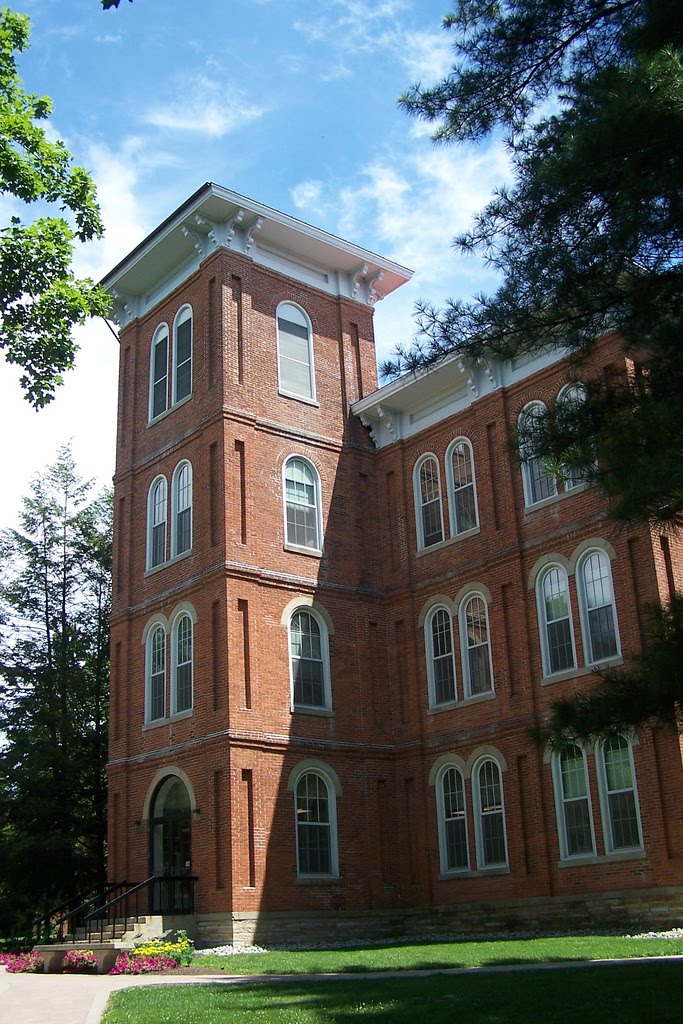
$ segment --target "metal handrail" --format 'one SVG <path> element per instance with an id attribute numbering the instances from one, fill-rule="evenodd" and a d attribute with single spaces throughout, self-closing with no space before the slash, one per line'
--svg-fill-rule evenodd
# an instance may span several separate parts
<path id="1" fill-rule="evenodd" d="M 174 883 L 179 882 L 189 886 L 189 914 L 194 912 L 194 883 L 198 880 L 197 876 L 177 875 L 151 875 L 142 882 L 114 884 L 113 888 L 125 887 L 125 891 L 119 893 L 101 906 L 90 911 L 84 918 L 87 941 L 91 941 L 98 929 L 90 926 L 99 920 L 99 929 L 100 941 L 104 941 L 104 930 L 115 920 L 122 920 L 124 932 L 128 930 L 128 921 L 137 919 L 141 914 L 140 897 L 145 890 L 149 893 L 143 913 L 152 912 L 154 886 L 166 882 Z M 111 911 L 124 903 L 124 914 L 120 919 Z M 132 912 L 129 910 L 130 899 L 134 896 L 134 908 Z"/>
<path id="2" fill-rule="evenodd" d="M 32 921 L 30 925 L 31 934 L 36 930 L 36 936 L 39 942 L 43 940 L 47 943 L 51 942 L 50 928 L 53 921 L 57 927 L 57 936 L 56 941 L 62 941 L 64 937 L 64 926 L 73 920 L 86 909 L 91 908 L 96 898 L 100 899 L 118 885 L 127 885 L 128 883 L 115 883 L 101 882 L 83 890 L 68 900 L 52 908 Z"/>

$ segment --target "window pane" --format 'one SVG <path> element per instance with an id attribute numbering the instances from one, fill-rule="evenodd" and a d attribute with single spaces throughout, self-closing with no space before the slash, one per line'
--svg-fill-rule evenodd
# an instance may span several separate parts
<path id="1" fill-rule="evenodd" d="M 154 362 L 153 369 L 153 379 L 152 418 L 156 417 L 166 410 L 167 404 L 168 358 L 168 337 L 164 336 L 155 342 L 153 357 Z"/>
<path id="2" fill-rule="evenodd" d="M 452 456 L 452 466 L 455 506 L 455 533 L 461 533 L 476 527 L 476 513 L 471 451 L 467 443 L 461 442 L 454 448 Z"/>
<path id="3" fill-rule="evenodd" d="M 623 737 L 615 737 L 603 744 L 602 750 L 608 796 L 608 808 L 612 845 L 612 849 L 617 850 L 637 847 L 641 845 L 629 744 Z"/>
<path id="4" fill-rule="evenodd" d="M 285 468 L 286 535 L 287 543 L 316 550 L 320 548 L 317 482 L 312 469 L 306 462 L 300 459 L 290 459 Z"/>
<path id="5" fill-rule="evenodd" d="M 190 315 L 186 320 L 176 326 L 175 367 L 176 384 L 175 391 L 175 401 L 177 402 L 188 396 L 191 392 L 192 352 L 192 319 Z"/>
<path id="6" fill-rule="evenodd" d="M 446 870 L 454 870 L 468 867 L 468 857 L 463 783 L 460 773 L 454 769 L 449 769 L 444 773 L 442 781 L 445 849 L 446 861 Z"/>
<path id="7" fill-rule="evenodd" d="M 150 679 L 149 712 L 150 721 L 165 717 L 165 666 L 166 644 L 165 630 L 158 626 L 154 631 L 150 643 Z"/>
<path id="8" fill-rule="evenodd" d="M 566 670 L 574 667 L 575 663 L 569 614 L 569 598 L 566 577 L 562 570 L 554 568 L 547 572 L 543 580 L 543 595 L 546 631 L 548 667 L 550 673 Z"/>
<path id="9" fill-rule="evenodd" d="M 488 627 L 486 606 L 482 598 L 476 596 L 471 598 L 466 607 L 465 615 L 469 692 L 473 695 L 489 691 L 492 687 Z"/>
<path id="10" fill-rule="evenodd" d="M 479 805 L 481 821 L 482 854 L 484 866 L 506 863 L 506 859 L 501 785 L 499 767 L 492 761 L 486 761 L 480 767 L 478 776 L 479 784 Z"/>
<path id="11" fill-rule="evenodd" d="M 175 554 L 182 553 L 191 549 L 191 524 L 192 488 L 192 480 L 191 469 L 188 464 L 184 464 L 178 472 L 175 481 L 175 497 L 176 517 L 175 528 L 176 532 L 175 539 Z"/>
<path id="12" fill-rule="evenodd" d="M 581 749 L 576 744 L 566 748 L 560 758 L 560 767 L 564 820 L 567 856 L 594 853 L 585 763 Z"/>
<path id="13" fill-rule="evenodd" d="M 166 484 L 164 480 L 159 480 L 155 485 L 151 497 L 151 526 L 152 530 L 150 550 L 150 567 L 158 566 L 166 560 Z"/>
<path id="14" fill-rule="evenodd" d="M 583 563 L 582 572 L 585 600 L 587 612 L 591 661 L 596 661 L 615 656 L 617 652 L 617 643 L 614 616 L 613 599 L 609 561 L 605 555 L 599 552 L 594 552 Z"/>
<path id="15" fill-rule="evenodd" d="M 451 617 L 444 609 L 438 609 L 432 617 L 431 626 L 432 659 L 434 694 L 434 703 L 439 704 L 454 701 L 456 697 L 452 636 Z"/>
<path id="16" fill-rule="evenodd" d="M 320 627 L 316 619 L 309 613 L 303 611 L 295 613 L 290 625 L 290 649 L 292 668 L 294 704 L 312 707 L 324 707 L 326 703 L 325 696 L 323 655 Z"/>
<path id="17" fill-rule="evenodd" d="M 425 548 L 443 540 L 441 516 L 441 499 L 437 465 L 434 459 L 429 458 L 424 461 L 420 468 L 420 489 L 422 524 L 423 542 Z"/>
<path id="18" fill-rule="evenodd" d="M 311 357 L 310 334 L 307 326 L 292 321 L 280 316 L 277 321 L 278 325 L 279 359 L 280 385 L 281 389 L 303 397 L 313 398 L 313 385 L 311 369 Z"/>
<path id="19" fill-rule="evenodd" d="M 331 844 L 331 834 L 329 810 L 329 798 L 326 785 L 320 777 L 314 774 L 305 774 L 297 785 L 296 800 L 297 843 L 298 849 L 298 869 L 300 874 L 332 874 Z"/>
<path id="20" fill-rule="evenodd" d="M 192 705 L 192 622 L 189 616 L 183 616 L 178 624 L 176 636 L 176 705 L 175 710 L 179 712 L 190 709 Z"/>

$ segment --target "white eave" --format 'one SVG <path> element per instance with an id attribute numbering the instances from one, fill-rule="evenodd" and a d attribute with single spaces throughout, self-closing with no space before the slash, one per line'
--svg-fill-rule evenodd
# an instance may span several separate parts
<path id="1" fill-rule="evenodd" d="M 113 299 L 113 316 L 122 326 L 145 314 L 199 267 L 203 260 L 217 248 L 224 247 L 247 256 L 257 263 L 333 295 L 343 296 L 365 304 L 373 304 L 411 279 L 412 271 L 380 256 L 294 218 L 212 183 L 207 183 L 163 222 L 121 262 L 103 278 L 102 283 Z"/>

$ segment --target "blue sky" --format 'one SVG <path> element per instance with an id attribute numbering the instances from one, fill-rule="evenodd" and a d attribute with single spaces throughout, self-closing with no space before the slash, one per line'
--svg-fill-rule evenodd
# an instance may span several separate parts
<path id="1" fill-rule="evenodd" d="M 429 140 L 430 129 L 399 111 L 396 98 L 415 80 L 431 85 L 450 65 L 449 38 L 440 25 L 449 0 L 202 0 L 122 0 L 120 9 L 103 12 L 97 0 L 25 0 L 12 8 L 29 14 L 33 24 L 31 46 L 19 63 L 26 89 L 53 97 L 51 128 L 96 180 L 106 231 L 103 241 L 83 247 L 77 255 L 77 271 L 98 279 L 203 182 L 212 181 L 341 236 L 415 270 L 412 282 L 376 306 L 375 329 L 379 358 L 413 335 L 412 308 L 419 297 L 440 303 L 449 296 L 467 297 L 492 283 L 477 260 L 455 257 L 450 243 L 507 175 L 506 155 L 495 145 L 463 149 L 436 147 Z M 22 441 L 6 447 L 6 485 L 0 495 L 0 527 L 15 525 L 20 500 L 33 475 L 52 461 L 59 446 L 70 440 L 81 473 L 104 484 L 113 474 L 118 351 L 116 341 L 102 323 L 93 322 L 77 332 L 81 348 L 76 369 L 49 408 L 35 414 L 21 398 L 15 373 L 1 362 L 0 389 L 5 435 Z M 7 197 L 0 199 L 0 224 L 15 210 Z"/>

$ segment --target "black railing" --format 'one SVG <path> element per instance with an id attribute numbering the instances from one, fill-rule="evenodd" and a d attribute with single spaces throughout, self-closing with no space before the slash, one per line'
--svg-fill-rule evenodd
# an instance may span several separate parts
<path id="1" fill-rule="evenodd" d="M 38 943 L 63 942 L 67 936 L 73 936 L 77 928 L 82 927 L 85 918 L 90 911 L 109 897 L 111 893 L 120 883 L 99 883 L 79 893 L 67 901 L 51 909 L 31 922 L 30 933 Z"/>
<path id="2" fill-rule="evenodd" d="M 97 936 L 102 943 L 106 938 L 113 937 L 116 927 L 124 932 L 142 916 L 150 914 L 190 915 L 194 913 L 194 887 L 197 877 L 184 875 L 153 875 L 139 883 L 123 883 L 112 886 L 114 895 L 101 906 L 91 909 L 84 918 L 85 941 L 90 942 Z"/>

